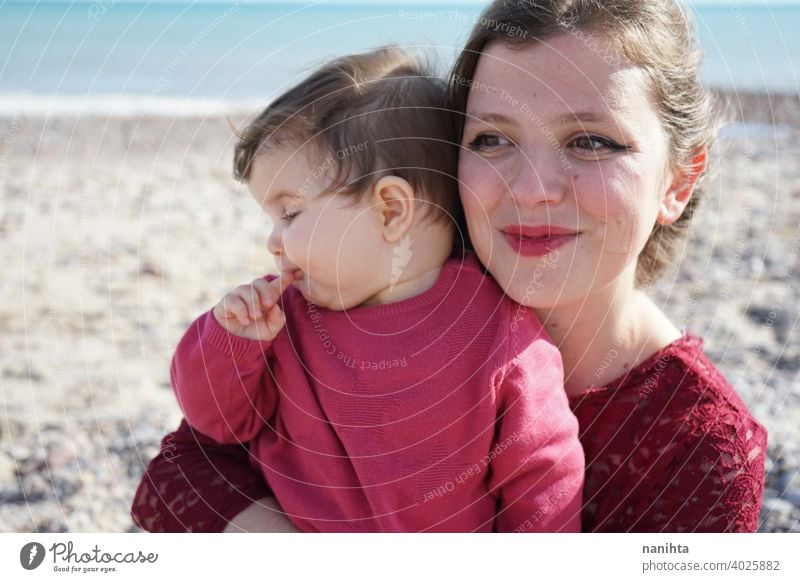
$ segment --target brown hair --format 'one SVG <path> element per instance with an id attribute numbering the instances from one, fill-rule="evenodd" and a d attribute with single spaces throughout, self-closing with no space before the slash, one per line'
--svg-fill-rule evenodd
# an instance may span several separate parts
<path id="1" fill-rule="evenodd" d="M 689 170 L 693 152 L 702 147 L 710 147 L 714 142 L 720 119 L 711 94 L 700 85 L 698 74 L 701 53 L 695 43 L 691 18 L 672 0 L 495 0 L 483 13 L 473 30 L 451 73 L 448 103 L 455 112 L 465 112 L 470 87 L 481 53 L 490 42 L 499 41 L 511 48 L 524 48 L 546 38 L 574 31 L 601 34 L 621 54 L 644 70 L 655 96 L 662 124 L 670 140 L 671 162 L 674 168 Z M 705 191 L 705 176 L 701 176 L 688 205 L 679 219 L 671 225 L 656 224 L 638 258 L 635 284 L 643 286 L 655 281 L 672 262 L 678 244 L 686 233 L 693 214 Z M 459 142 L 463 131 L 463 115 L 456 120 Z"/>
<path id="2" fill-rule="evenodd" d="M 335 168 L 334 182 L 326 193 L 334 192 L 359 198 L 383 175 L 390 174 L 404 178 L 427 203 L 423 213 L 435 221 L 463 223 L 456 179 L 458 150 L 454 140 L 455 128 L 454 115 L 444 107 L 446 88 L 444 80 L 436 76 L 429 64 L 393 45 L 364 53 L 341 57 L 326 64 L 278 97 L 240 133 L 234 152 L 234 174 L 237 179 L 247 182 L 255 158 L 267 148 L 288 143 L 297 146 L 308 143 Z"/>

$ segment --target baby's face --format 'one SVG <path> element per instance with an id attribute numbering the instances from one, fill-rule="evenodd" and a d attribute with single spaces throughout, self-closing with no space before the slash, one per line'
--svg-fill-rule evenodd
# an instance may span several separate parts
<path id="1" fill-rule="evenodd" d="M 288 146 L 271 149 L 257 157 L 253 164 L 248 187 L 252 195 L 272 219 L 274 227 L 268 241 L 268 249 L 275 257 L 280 271 L 299 271 L 302 277 L 293 284 L 309 302 L 334 310 L 343 310 L 367 303 L 386 286 L 386 277 L 378 266 L 384 262 L 385 244 L 382 237 L 380 213 L 371 205 L 368 196 L 357 202 L 353 197 L 334 194 L 322 194 L 331 183 L 336 161 L 335 155 L 315 155 L 308 146 L 300 147 Z"/>

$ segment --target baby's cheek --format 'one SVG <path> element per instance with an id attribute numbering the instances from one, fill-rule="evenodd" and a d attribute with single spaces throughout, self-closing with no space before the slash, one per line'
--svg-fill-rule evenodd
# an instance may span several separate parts
<path id="1" fill-rule="evenodd" d="M 292 225 L 285 233 L 283 239 L 283 250 L 286 258 L 302 270 L 307 271 L 312 267 L 309 262 L 313 256 L 312 250 L 314 247 L 312 233 L 304 225 Z"/>

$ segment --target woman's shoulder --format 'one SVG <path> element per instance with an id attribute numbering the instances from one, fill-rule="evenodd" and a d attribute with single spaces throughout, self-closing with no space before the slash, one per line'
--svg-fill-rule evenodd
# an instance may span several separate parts
<path id="1" fill-rule="evenodd" d="M 704 341 L 697 335 L 687 332 L 609 385 L 572 400 L 573 409 L 586 412 L 599 406 L 607 413 L 616 409 L 622 414 L 629 414 L 634 411 L 643 420 L 652 419 L 654 429 L 671 435 L 691 433 L 705 436 L 704 442 L 711 446 L 718 440 L 728 442 L 737 435 L 748 440 L 754 437 L 765 441 L 765 431 L 752 415 L 734 388 L 703 351 Z"/>
<path id="2" fill-rule="evenodd" d="M 762 487 L 767 434 L 723 375 L 704 353 L 702 339 L 689 333 L 661 349 L 621 378 L 607 386 L 570 400 L 581 427 L 581 438 L 588 457 L 587 487 L 594 495 L 623 496 L 638 518 L 633 526 L 613 508 L 595 508 L 593 526 L 620 532 L 632 528 L 638 531 L 733 531 L 752 531 L 755 527 Z"/>
<path id="3" fill-rule="evenodd" d="M 752 418 L 746 406 L 734 388 L 719 369 L 704 352 L 704 339 L 690 332 L 686 332 L 678 339 L 657 352 L 639 367 L 636 374 L 632 374 L 625 383 L 628 390 L 633 390 L 643 399 L 651 397 L 656 401 L 673 402 L 675 406 L 683 409 L 687 417 L 693 417 L 695 421 L 703 425 L 717 422 L 733 414 L 744 419 Z"/>

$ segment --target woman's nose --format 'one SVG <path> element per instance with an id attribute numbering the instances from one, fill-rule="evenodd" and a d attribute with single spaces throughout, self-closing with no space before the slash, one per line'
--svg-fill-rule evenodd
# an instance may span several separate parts
<path id="1" fill-rule="evenodd" d="M 541 204 L 557 204 L 564 198 L 565 192 L 569 187 L 569 173 L 562 162 L 563 155 L 559 156 L 558 150 L 549 144 L 535 150 L 520 150 L 515 171 L 510 178 L 509 183 L 510 192 L 519 206 L 533 206 Z"/>

